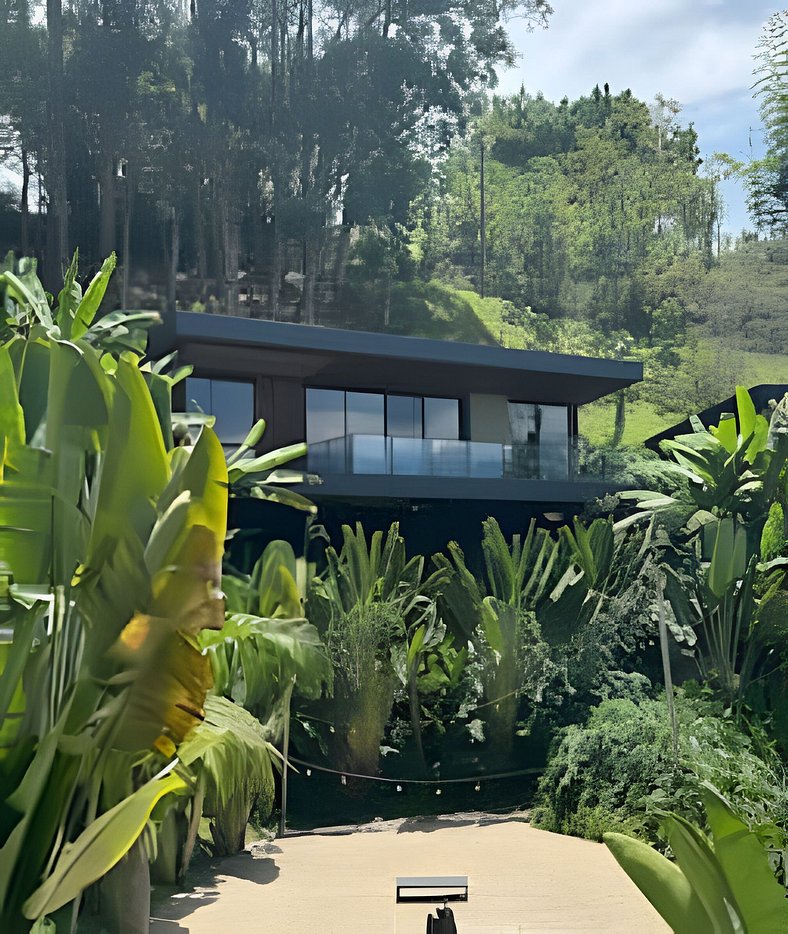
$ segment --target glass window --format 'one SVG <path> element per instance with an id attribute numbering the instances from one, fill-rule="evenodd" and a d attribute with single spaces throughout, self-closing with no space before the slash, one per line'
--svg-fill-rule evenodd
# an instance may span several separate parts
<path id="1" fill-rule="evenodd" d="M 421 397 L 391 395 L 387 397 L 387 435 L 392 437 L 413 438 L 422 438 L 422 401 Z"/>
<path id="2" fill-rule="evenodd" d="M 307 444 L 314 444 L 336 438 L 345 437 L 345 393 L 341 390 L 313 389 L 306 389 L 306 424 Z"/>
<path id="3" fill-rule="evenodd" d="M 459 401 L 455 399 L 424 398 L 424 438 L 455 440 L 459 439 Z"/>
<path id="4" fill-rule="evenodd" d="M 567 477 L 569 445 L 567 408 L 563 406 L 549 405 L 541 405 L 540 410 L 540 460 L 543 476 L 548 479 L 563 478 Z"/>
<path id="5" fill-rule="evenodd" d="M 212 380 L 211 392 L 212 400 L 212 412 L 216 417 L 216 431 L 222 443 L 240 444 L 248 434 L 254 422 L 254 388 L 252 383 L 220 380 Z"/>
<path id="6" fill-rule="evenodd" d="M 200 412 L 208 414 L 212 414 L 211 396 L 211 379 L 191 377 L 186 378 L 186 412 Z"/>
<path id="7" fill-rule="evenodd" d="M 254 384 L 250 382 L 189 377 L 186 382 L 187 411 L 200 411 L 215 416 L 216 420 L 214 428 L 221 442 L 228 445 L 240 444 L 246 437 L 254 422 Z"/>
<path id="8" fill-rule="evenodd" d="M 346 396 L 346 434 L 351 435 L 369 435 L 384 436 L 384 396 L 378 393 L 347 391 Z"/>
<path id="9" fill-rule="evenodd" d="M 512 448 L 513 468 L 516 475 L 534 478 L 551 479 L 566 478 L 568 472 L 569 438 L 568 410 L 566 406 L 509 402 L 508 407 L 510 427 L 513 444 Z"/>

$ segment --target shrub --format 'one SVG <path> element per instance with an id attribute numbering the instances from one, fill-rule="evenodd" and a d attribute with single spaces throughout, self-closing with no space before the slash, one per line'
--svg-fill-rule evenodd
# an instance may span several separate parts
<path id="1" fill-rule="evenodd" d="M 607 700 L 592 710 L 585 725 L 570 725 L 559 734 L 540 784 L 532 821 L 542 828 L 598 840 L 608 831 L 626 832 L 658 842 L 657 829 L 663 811 L 670 811 L 702 825 L 704 818 L 701 784 L 709 781 L 730 800 L 736 812 L 764 842 L 783 847 L 788 839 L 788 790 L 780 761 L 767 744 L 760 744 L 757 753 L 752 738 L 740 731 L 733 721 L 722 716 L 722 710 L 702 697 L 679 691 L 676 700 L 680 733 L 679 762 L 674 761 L 667 707 L 665 701 L 642 699 L 638 702 L 622 698 Z"/>
<path id="2" fill-rule="evenodd" d="M 562 730 L 539 785 L 538 804 L 533 816 L 534 823 L 546 829 L 601 840 L 602 833 L 615 829 L 643 835 L 644 799 L 653 787 L 655 777 L 665 772 L 669 762 L 671 733 L 664 706 L 658 701 L 642 700 L 639 704 L 622 698 L 605 701 L 592 710 L 586 725 L 572 725 Z"/>

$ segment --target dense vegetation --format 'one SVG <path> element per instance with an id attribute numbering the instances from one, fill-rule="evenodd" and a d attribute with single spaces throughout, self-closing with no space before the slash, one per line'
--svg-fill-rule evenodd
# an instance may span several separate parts
<path id="1" fill-rule="evenodd" d="M 788 374 L 779 350 L 788 342 L 783 297 L 788 277 L 784 237 L 785 15 L 776 13 L 764 30 L 754 65 L 769 149 L 765 160 L 745 166 L 722 154 L 700 159 L 699 128 L 683 123 L 680 104 L 659 94 L 650 103 L 604 85 L 573 101 L 550 102 L 538 94 L 495 95 L 495 68 L 512 60 L 504 22 L 515 12 L 544 24 L 551 10 L 539 0 L 519 4 L 311 4 L 286 0 L 235 5 L 120 2 L 42 4 L 28 0 L 0 5 L 0 100 L 3 161 L 21 186 L 0 194 L 0 243 L 39 258 L 45 281 L 59 282 L 71 242 L 79 240 L 87 267 L 114 250 L 122 257 L 113 306 L 199 308 L 560 351 L 637 357 L 645 362 L 646 381 L 619 401 L 595 407 L 581 421 L 588 440 L 631 444 L 729 395 L 737 383 L 786 382 Z M 720 182 L 737 172 L 749 187 L 753 222 L 771 239 L 728 235 Z M 427 22 L 439 25 L 439 41 L 432 42 Z"/>
<path id="2" fill-rule="evenodd" d="M 304 445 L 256 458 L 262 423 L 227 457 L 206 418 L 172 413 L 171 390 L 189 371 L 144 358 L 153 312 L 128 313 L 132 301 L 279 316 L 285 300 L 300 320 L 644 360 L 647 381 L 582 416 L 585 435 L 618 446 L 729 395 L 735 382 L 786 382 L 785 118 L 784 13 L 769 21 L 758 60 L 768 153 L 757 165 L 737 166 L 723 156 L 701 163 L 695 128 L 681 125 L 679 105 L 658 95 L 653 105 L 604 86 L 575 101 L 489 94 L 496 66 L 512 58 L 503 22 L 516 13 L 544 22 L 547 3 L 399 2 L 167 2 L 0 2 L 0 104 L 4 156 L 22 181 L 0 204 L 2 239 L 41 260 L 46 292 L 30 259 L 5 259 L 0 280 L 0 925 L 10 931 L 70 929 L 97 907 L 112 930 L 119 916 L 145 930 L 149 880 L 181 881 L 196 849 L 224 855 L 243 848 L 248 821 L 267 822 L 276 808 L 285 748 L 341 771 L 425 780 L 544 765 L 532 818 L 546 828 L 604 840 L 677 931 L 780 930 L 786 906 L 763 851 L 788 844 L 785 767 L 788 736 L 788 396 L 765 418 L 739 388 L 736 416 L 667 443 L 662 462 L 615 453 L 637 493 L 590 504 L 583 517 L 553 534 L 533 524 L 508 541 L 493 517 L 483 523 L 476 557 L 450 542 L 436 555 L 412 555 L 398 530 L 343 529 L 343 541 L 325 542 L 311 503 L 287 489 L 280 465 L 304 453 Z M 301 510 L 306 519 L 304 555 L 277 540 L 242 568 L 231 563 L 226 537 L 227 496 L 267 499 Z M 730 170 L 746 174 L 755 222 L 771 239 L 725 239 L 719 181 Z M 78 238 L 93 274 L 82 281 L 68 246 Z M 107 292 L 116 259 L 98 260 L 116 247 L 122 255 L 120 289 Z"/>
<path id="3" fill-rule="evenodd" d="M 327 232 L 326 219 L 341 209 L 348 223 L 400 223 L 429 176 L 429 159 L 446 146 L 456 125 L 463 122 L 466 95 L 513 54 L 503 23 L 512 14 L 543 23 L 551 8 L 542 0 L 490 5 L 450 0 L 387 3 L 275 0 L 239 3 L 114 0 L 103 4 L 23 1 L 0 4 L 0 109 L 8 119 L 9 149 L 22 178 L 16 248 L 44 259 L 45 278 L 54 286 L 77 241 L 88 263 L 117 249 L 126 270 L 132 262 L 174 290 L 176 272 L 187 269 L 215 281 L 214 294 L 233 311 L 238 305 L 238 269 L 270 275 L 273 304 L 277 304 L 279 277 L 290 269 L 286 248 L 292 240 L 304 274 L 312 276 Z"/>
<path id="4" fill-rule="evenodd" d="M 662 491 L 631 494 L 634 509 L 616 523 L 608 514 L 549 533 L 534 524 L 508 542 L 493 518 L 481 530 L 481 567 L 474 567 L 454 542 L 430 560 L 410 556 L 395 524 L 386 535 L 345 528 L 341 550 L 329 546 L 315 565 L 281 542 L 271 543 L 247 574 L 225 560 L 222 603 L 217 587 L 228 494 L 286 502 L 306 515 L 305 543 L 319 543 L 312 504 L 276 485 L 289 478 L 275 467 L 304 452 L 303 444 L 255 458 L 262 422 L 227 460 L 205 417 L 173 415 L 169 391 L 189 371 L 141 361 L 151 314 L 95 316 L 114 265 L 111 257 L 83 295 L 75 261 L 57 298 L 45 294 L 28 261 L 2 274 L 7 313 L 0 350 L 3 450 L 0 504 L 6 629 L 0 683 L 2 730 L 3 851 L 17 882 L 0 899 L 4 926 L 23 931 L 48 916 L 67 927 L 97 905 L 111 928 L 121 911 L 148 919 L 144 897 L 131 908 L 122 899 L 131 884 L 144 893 L 150 877 L 171 882 L 182 878 L 198 844 L 222 855 L 243 848 L 247 822 L 271 817 L 283 737 L 310 761 L 373 777 L 392 754 L 404 779 L 487 773 L 549 753 L 535 818 L 552 829 L 598 837 L 623 830 L 659 844 L 664 826 L 675 853 L 676 828 L 719 831 L 715 801 L 756 847 L 785 845 L 786 670 L 788 395 L 767 419 L 755 411 L 746 390 L 738 391 L 738 417 L 665 444 L 674 466 L 661 476 Z M 605 837 L 628 872 L 644 858 L 614 835 Z M 209 819 L 211 843 L 201 841 L 201 818 Z"/>

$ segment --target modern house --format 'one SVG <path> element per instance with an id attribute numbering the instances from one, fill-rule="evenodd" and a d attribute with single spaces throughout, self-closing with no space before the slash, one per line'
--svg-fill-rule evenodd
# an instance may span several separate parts
<path id="1" fill-rule="evenodd" d="M 300 489 L 321 507 L 321 519 L 330 523 L 365 517 L 365 524 L 381 525 L 398 517 L 405 528 L 416 526 L 439 548 L 467 522 L 478 536 L 478 521 L 492 513 L 516 529 L 534 515 L 547 522 L 558 521 L 582 508 L 583 503 L 616 487 L 615 477 L 587 476 L 578 460 L 577 408 L 642 379 L 641 363 L 583 357 L 188 312 L 172 312 L 153 336 L 155 354 L 178 350 L 180 362 L 195 366 L 177 404 L 215 414 L 217 431 L 224 444 L 238 444 L 255 418 L 265 418 L 269 425 L 262 451 L 305 440 L 310 444 L 305 470 L 320 476 L 322 483 Z"/>

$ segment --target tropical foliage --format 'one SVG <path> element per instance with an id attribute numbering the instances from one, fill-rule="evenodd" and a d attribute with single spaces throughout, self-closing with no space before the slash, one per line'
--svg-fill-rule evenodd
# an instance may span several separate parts
<path id="1" fill-rule="evenodd" d="M 195 642 L 201 630 L 222 626 L 223 602 L 219 588 L 227 505 L 227 472 L 221 445 L 208 427 L 191 447 L 171 448 L 168 421 L 161 422 L 150 386 L 160 387 L 166 378 L 140 362 L 138 325 L 152 316 L 94 319 L 115 260 L 110 258 L 83 295 L 76 279 L 76 257 L 54 306 L 39 284 L 31 263 L 1 276 L 6 313 L 0 357 L 3 405 L 0 501 L 0 542 L 6 588 L 3 630 L 11 635 L 0 677 L 0 713 L 4 725 L 1 919 L 4 929 L 19 930 L 71 903 L 76 917 L 81 891 L 113 867 L 137 840 L 158 800 L 169 793 L 186 790 L 186 781 L 173 772 L 173 752 L 202 718 L 211 669 Z"/>
<path id="2" fill-rule="evenodd" d="M 788 901 L 782 888 L 775 879 L 765 853 L 757 839 L 734 813 L 729 804 L 713 787 L 708 786 L 702 791 L 711 837 L 707 837 L 698 827 L 676 815 L 667 814 L 662 825 L 675 859 L 673 863 L 646 845 L 630 837 L 614 833 L 605 834 L 605 842 L 618 862 L 677 934 L 705 931 L 766 933 L 784 928 L 788 920 Z"/>
<path id="3" fill-rule="evenodd" d="M 567 726 L 558 735 L 545 772 L 540 782 L 534 822 L 545 829 L 600 840 L 607 831 L 624 831 L 661 846 L 659 815 L 667 809 L 703 827 L 702 788 L 707 781 L 727 796 L 737 815 L 755 832 L 763 844 L 781 848 L 788 842 L 788 788 L 784 765 L 760 732 L 756 741 L 743 734 L 719 704 L 689 688 L 676 694 L 680 741 L 677 757 L 674 751 L 670 719 L 665 701 L 651 698 L 643 689 L 639 696 L 612 698 L 591 709 L 585 723 Z"/>
<path id="4" fill-rule="evenodd" d="M 628 495 L 647 511 L 665 511 L 678 526 L 672 537 L 676 550 L 671 560 L 665 562 L 666 593 L 677 620 L 697 630 L 700 637 L 696 654 L 702 676 L 714 684 L 729 703 L 739 709 L 752 684 L 774 670 L 774 651 L 784 649 L 784 631 L 779 621 L 784 609 L 784 588 L 787 560 L 781 550 L 785 541 L 784 508 L 788 486 L 788 426 L 784 400 L 775 407 L 770 421 L 756 412 L 748 393 L 741 386 L 737 389 L 738 417 L 727 415 L 707 431 L 696 418 L 693 433 L 664 443 L 665 451 L 672 457 L 685 481 L 685 497 L 634 492 Z"/>
<path id="5" fill-rule="evenodd" d="M 409 685 L 415 736 L 421 737 L 415 677 L 422 654 L 443 634 L 436 626 L 436 610 L 432 598 L 443 575 L 438 572 L 424 580 L 424 557 L 418 556 L 408 559 L 398 526 L 395 522 L 384 536 L 381 531 L 374 532 L 368 544 L 362 527 L 343 526 L 343 545 L 340 553 L 330 546 L 326 551 L 327 570 L 314 582 L 308 597 L 308 613 L 320 630 L 334 667 L 336 716 L 339 721 L 340 761 L 350 770 L 368 774 L 377 768 L 380 743 L 391 711 L 397 674 Z M 404 653 L 395 664 L 398 640 Z"/>

